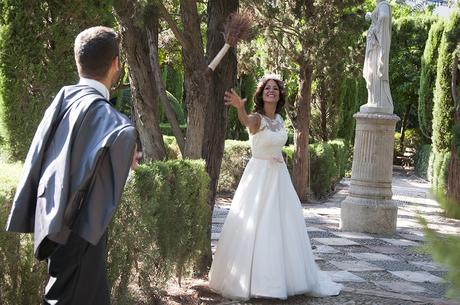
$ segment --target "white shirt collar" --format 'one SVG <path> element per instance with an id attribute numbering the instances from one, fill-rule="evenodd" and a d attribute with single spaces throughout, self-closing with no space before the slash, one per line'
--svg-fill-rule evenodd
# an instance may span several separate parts
<path id="1" fill-rule="evenodd" d="M 80 79 L 79 84 L 86 85 L 87 85 L 93 88 L 99 92 L 102 96 L 108 100 L 109 100 L 110 96 L 109 90 L 107 89 L 105 85 L 100 82 L 96 80 L 82 77 L 80 77 Z"/>

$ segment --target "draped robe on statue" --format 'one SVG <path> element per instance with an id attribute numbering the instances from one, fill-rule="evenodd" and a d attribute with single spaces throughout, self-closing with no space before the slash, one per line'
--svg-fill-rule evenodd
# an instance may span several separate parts
<path id="1" fill-rule="evenodd" d="M 390 7 L 387 1 L 380 1 L 375 9 L 372 13 L 371 18 L 372 22 L 367 34 L 366 52 L 365 57 L 363 73 L 363 77 L 365 78 L 368 91 L 368 99 L 367 103 L 361 107 L 361 112 L 393 113 L 393 103 L 389 83 L 389 56 L 391 40 L 391 12 Z"/>

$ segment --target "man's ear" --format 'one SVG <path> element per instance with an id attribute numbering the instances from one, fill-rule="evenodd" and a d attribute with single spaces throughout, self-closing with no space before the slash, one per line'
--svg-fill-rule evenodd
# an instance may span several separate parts
<path id="1" fill-rule="evenodd" d="M 118 66 L 120 66 L 119 61 L 119 56 L 117 56 L 113 59 L 112 63 L 112 67 L 114 70 L 115 71 L 119 71 L 120 67 Z"/>

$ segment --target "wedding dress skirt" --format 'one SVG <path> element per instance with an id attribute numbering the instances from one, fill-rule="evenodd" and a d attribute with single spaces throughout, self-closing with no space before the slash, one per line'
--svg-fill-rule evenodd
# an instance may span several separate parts
<path id="1" fill-rule="evenodd" d="M 305 224 L 300 202 L 293 186 L 286 166 L 281 157 L 281 149 L 287 137 L 284 127 L 279 129 L 264 128 L 271 124 L 263 116 L 260 131 L 250 138 L 253 156 L 248 163 L 235 194 L 230 211 L 223 227 L 209 275 L 211 288 L 228 298 L 238 300 L 246 300 L 252 297 L 262 297 L 284 299 L 291 295 L 306 294 L 319 297 L 339 294 L 342 286 L 332 281 L 325 273 L 321 272 L 315 262 Z M 282 118 L 278 115 L 276 119 L 282 124 Z"/>

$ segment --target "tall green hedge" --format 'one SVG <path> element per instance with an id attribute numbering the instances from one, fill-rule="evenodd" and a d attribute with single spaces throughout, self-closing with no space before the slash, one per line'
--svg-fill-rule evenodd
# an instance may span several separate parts
<path id="1" fill-rule="evenodd" d="M 433 133 L 432 135 L 433 147 L 436 152 L 447 152 L 451 147 L 453 125 L 454 113 L 454 102 L 452 96 L 451 86 L 453 54 L 460 36 L 460 10 L 458 7 L 452 14 L 445 26 L 439 49 L 439 55 L 437 63 L 437 67 L 436 86 L 434 94 L 433 119 Z"/>
<path id="2" fill-rule="evenodd" d="M 415 157 L 415 171 L 417 175 L 423 178 L 428 180 L 429 174 L 429 164 L 430 156 L 432 153 L 431 145 L 430 144 L 427 144 L 420 146 L 417 150 Z"/>
<path id="3" fill-rule="evenodd" d="M 433 23 L 430 29 L 426 43 L 424 52 L 422 57 L 421 66 L 420 86 L 418 92 L 419 96 L 418 105 L 418 115 L 419 127 L 425 137 L 431 138 L 432 132 L 432 121 L 433 99 L 433 92 L 436 84 L 437 64 L 439 46 L 442 36 L 444 27 L 444 23 L 443 19 L 439 19 L 437 22 Z"/>
<path id="4" fill-rule="evenodd" d="M 210 246 L 207 232 L 210 209 L 207 205 L 208 178 L 203 161 L 176 160 L 142 165 L 133 173 L 128 181 L 117 212 L 110 228 L 108 264 L 110 286 L 112 290 L 113 303 L 119 305 L 137 304 L 147 300 L 153 304 L 160 295 L 167 281 L 173 277 L 178 276 L 193 268 L 194 262 L 202 251 L 208 251 Z M 42 296 L 47 276 L 45 263 L 37 261 L 33 255 L 33 235 L 0 232 L 0 300 L 1 305 L 39 304 Z M 11 206 L 12 200 L 21 170 L 21 164 L 0 164 L 0 224 L 5 225 Z M 129 289 L 136 287 L 134 291 Z"/>
<path id="5" fill-rule="evenodd" d="M 174 276 L 180 277 L 187 271 L 193 269 L 194 264 L 201 253 L 209 250 L 210 245 L 207 233 L 210 210 L 207 204 L 208 186 L 209 180 L 203 161 L 180 160 L 160 161 L 140 166 L 131 177 L 124 192 L 120 206 L 113 223 L 109 235 L 109 275 L 116 304 L 128 304 L 134 292 L 129 290 L 130 285 L 135 284 L 139 286 L 142 298 L 152 302 L 159 296 L 167 281 Z"/>
<path id="6" fill-rule="evenodd" d="M 440 193 L 445 194 L 447 187 L 448 171 L 451 154 L 451 151 L 445 152 L 438 152 L 434 151 L 434 155 L 432 163 L 432 187 L 435 191 Z"/>
<path id="7" fill-rule="evenodd" d="M 359 111 L 360 105 L 366 103 L 367 91 L 364 79 L 361 77 L 357 79 L 351 78 L 347 78 L 343 80 L 340 90 L 339 99 L 339 103 L 340 107 L 339 112 L 339 121 L 337 125 L 337 136 L 344 139 L 346 142 L 350 143 L 354 140 L 353 138 L 355 130 L 355 120 L 352 116 Z"/>
<path id="8" fill-rule="evenodd" d="M 390 70 L 390 82 L 391 92 L 394 102 L 394 113 L 398 115 L 402 120 L 398 123 L 398 129 L 406 118 L 406 127 L 411 128 L 416 128 L 418 124 L 417 113 L 417 105 L 420 82 L 421 58 L 423 54 L 425 45 L 433 19 L 426 15 L 412 15 L 394 19 L 391 41 L 390 60 L 389 68 Z"/>
<path id="9" fill-rule="evenodd" d="M 38 123 L 41 119 L 45 109 L 62 86 L 74 83 L 78 80 L 73 53 L 73 42 L 77 34 L 85 28 L 96 25 L 106 25 L 110 26 L 114 23 L 109 1 L 93 1 L 89 0 L 75 1 L 71 0 L 55 1 L 1 0 L 0 22 L 1 26 L 0 39 L 0 98 L 2 102 L 0 114 L 5 130 L 4 138 L 12 159 L 19 160 L 24 159 Z"/>
<path id="10" fill-rule="evenodd" d="M 46 264 L 35 260 L 33 253 L 33 237 L 29 234 L 23 234 L 0 232 L 0 300 L 2 305 L 33 304 L 40 304 L 46 278 Z M 0 164 L 0 226 L 5 226 L 10 211 L 13 198 L 16 187 L 22 168 L 21 164 Z"/>

